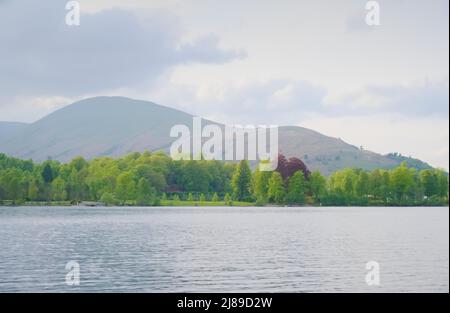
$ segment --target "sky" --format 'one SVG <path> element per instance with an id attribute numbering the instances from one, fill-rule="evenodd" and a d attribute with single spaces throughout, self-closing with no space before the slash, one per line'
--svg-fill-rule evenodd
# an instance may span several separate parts
<path id="1" fill-rule="evenodd" d="M 449 2 L 445 0 L 378 0 L 380 25 L 369 26 L 366 22 L 366 0 L 254 0 L 149 0 L 145 1 L 93 0 L 80 0 L 80 25 L 67 26 L 65 0 L 30 1 L 20 0 L 0 0 L 0 121 L 32 122 L 66 105 L 87 97 L 102 95 L 117 95 L 152 101 L 220 122 L 232 124 L 267 124 L 304 126 L 379 153 L 397 152 L 424 160 L 434 166 L 449 169 Z"/>

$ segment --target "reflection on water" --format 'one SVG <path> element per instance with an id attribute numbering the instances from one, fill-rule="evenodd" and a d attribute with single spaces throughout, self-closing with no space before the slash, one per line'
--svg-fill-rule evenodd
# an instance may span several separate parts
<path id="1" fill-rule="evenodd" d="M 142 292 L 384 292 L 449 292 L 449 208 L 132 208 L 35 208 L 0 208 L 0 292 L 37 292 L 42 291 L 71 292 L 75 291 L 90 292 L 115 291 Z M 368 286 L 365 281 L 366 271 L 365 264 L 373 260 L 380 264 L 381 286 Z M 80 264 L 80 286 L 66 285 L 66 263 L 73 260 Z"/>

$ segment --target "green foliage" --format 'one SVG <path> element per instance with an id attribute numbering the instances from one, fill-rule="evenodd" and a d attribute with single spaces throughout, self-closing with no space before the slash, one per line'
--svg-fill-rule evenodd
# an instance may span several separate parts
<path id="1" fill-rule="evenodd" d="M 136 204 L 146 206 L 151 205 L 155 205 L 157 191 L 156 190 L 151 184 L 148 179 L 144 178 L 140 178 L 140 179 L 137 185 L 136 196 Z"/>
<path id="2" fill-rule="evenodd" d="M 224 197 L 224 202 L 228 205 L 232 206 L 233 204 L 232 198 L 230 194 L 228 193 L 226 193 Z"/>
<path id="3" fill-rule="evenodd" d="M 116 198 L 114 194 L 110 192 L 106 192 L 101 196 L 100 201 L 100 202 L 108 206 L 109 205 L 113 205 L 117 204 L 117 202 Z"/>
<path id="4" fill-rule="evenodd" d="M 286 198 L 286 202 L 289 204 L 295 204 L 299 205 L 304 204 L 305 200 L 306 186 L 306 181 L 304 175 L 302 171 L 298 171 L 288 179 L 288 186 Z"/>
<path id="5" fill-rule="evenodd" d="M 255 198 L 258 205 L 264 205 L 268 200 L 268 194 L 269 180 L 271 176 L 272 173 L 268 171 L 261 171 L 257 168 L 256 170 L 253 177 L 253 184 L 254 198 Z"/>
<path id="6" fill-rule="evenodd" d="M 285 189 L 283 183 L 283 179 L 280 173 L 273 171 L 272 174 L 268 184 L 268 197 L 269 201 L 271 201 L 275 203 L 280 204 L 284 203 L 286 194 Z"/>
<path id="7" fill-rule="evenodd" d="M 390 174 L 390 182 L 392 190 L 396 200 L 405 200 L 406 196 L 407 196 L 409 191 L 414 187 L 414 170 L 408 168 L 406 163 L 402 163 L 399 167 L 395 168 Z"/>
<path id="8" fill-rule="evenodd" d="M 50 163 L 47 162 L 44 166 L 42 172 L 42 176 L 45 183 L 50 183 L 52 182 L 54 178 L 53 171 L 51 167 Z"/>
<path id="9" fill-rule="evenodd" d="M 215 192 L 212 197 L 211 201 L 214 202 L 219 202 L 220 200 L 218 195 L 217 192 Z"/>
<path id="10" fill-rule="evenodd" d="M 67 196 L 66 185 L 65 181 L 60 177 L 59 177 L 52 181 L 52 190 L 53 200 L 58 201 L 62 201 L 67 200 Z"/>
<path id="11" fill-rule="evenodd" d="M 117 199 L 123 203 L 125 203 L 125 201 L 134 199 L 136 194 L 136 184 L 133 178 L 133 176 L 131 172 L 124 172 L 117 177 L 117 181 L 116 185 L 115 192 Z"/>
<path id="12" fill-rule="evenodd" d="M 102 157 L 87 161 L 82 158 L 77 158 L 65 164 L 50 160 L 38 165 L 29 160 L 21 160 L 0 154 L 0 202 L 6 204 L 35 203 L 54 201 L 54 203 L 76 203 L 82 201 L 99 201 L 109 205 L 168 205 L 167 193 L 174 194 L 172 204 L 182 196 L 186 203 L 197 201 L 199 205 L 208 205 L 207 195 L 212 195 L 211 200 L 214 205 L 246 205 L 254 199 L 257 206 L 269 203 L 301 205 L 311 197 L 316 204 L 340 206 L 345 205 L 447 205 L 449 188 L 448 173 L 441 170 L 428 168 L 420 171 L 408 167 L 406 163 L 392 170 L 378 169 L 371 171 L 350 168 L 337 171 L 326 178 L 318 172 L 312 172 L 307 178 L 296 173 L 285 183 L 278 172 L 266 172 L 257 170 L 252 174 L 248 162 L 244 160 L 238 164 L 202 160 L 198 161 L 174 161 L 162 152 L 153 153 L 145 152 L 131 154 L 117 159 Z M 219 195 L 225 195 L 223 203 L 220 200 Z M 194 194 L 200 195 L 196 200 Z"/>
<path id="13" fill-rule="evenodd" d="M 327 184 L 326 179 L 320 172 L 316 171 L 312 173 L 311 174 L 309 180 L 309 187 L 311 194 L 313 198 L 316 202 L 320 202 L 321 198 L 326 194 L 326 190 Z"/>
<path id="14" fill-rule="evenodd" d="M 242 160 L 238 165 L 233 175 L 231 184 L 232 184 L 233 195 L 233 199 L 239 201 L 250 201 L 252 197 L 251 192 L 252 179 L 252 175 L 250 167 L 248 161 Z"/>

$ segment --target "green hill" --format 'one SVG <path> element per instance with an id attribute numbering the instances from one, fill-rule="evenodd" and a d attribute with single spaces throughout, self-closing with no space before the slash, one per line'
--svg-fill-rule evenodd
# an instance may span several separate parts
<path id="1" fill-rule="evenodd" d="M 174 139 L 169 136 L 171 127 L 176 124 L 192 125 L 192 115 L 184 112 L 150 102 L 120 97 L 96 97 L 80 101 L 61 109 L 34 123 L 11 126 L 9 131 L 3 132 L 0 123 L 0 151 L 13 156 L 38 161 L 42 161 L 49 158 L 66 161 L 80 155 L 88 159 L 100 156 L 119 156 L 135 151 L 145 151 L 168 150 Z M 290 126 L 279 128 L 279 143 L 281 152 L 287 156 L 296 156 L 302 159 L 311 170 L 318 170 L 326 175 L 338 169 L 346 167 L 358 167 L 366 169 L 379 168 L 391 168 L 400 164 L 403 159 L 362 150 L 339 139 L 327 136 L 306 128 Z M 420 168 L 427 168 L 431 166 L 416 159 L 411 165 Z M 203 120 L 204 124 L 213 122 Z"/>

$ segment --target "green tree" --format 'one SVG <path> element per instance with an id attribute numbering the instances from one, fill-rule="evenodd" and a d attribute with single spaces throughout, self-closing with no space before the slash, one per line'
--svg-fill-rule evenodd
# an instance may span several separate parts
<path id="1" fill-rule="evenodd" d="M 128 200 L 132 200 L 135 199 L 136 189 L 136 185 L 134 181 L 133 176 L 131 172 L 124 172 L 118 176 L 117 179 L 116 187 L 115 192 L 117 199 L 121 201 L 123 203 Z"/>
<path id="2" fill-rule="evenodd" d="M 268 200 L 268 190 L 269 180 L 271 176 L 272 173 L 269 171 L 260 171 L 258 167 L 254 173 L 253 180 L 253 187 L 254 197 L 259 204 L 265 204 Z"/>
<path id="3" fill-rule="evenodd" d="M 424 194 L 428 197 L 439 194 L 439 179 L 437 174 L 435 170 L 427 169 L 426 170 L 422 170 L 420 173 L 420 182 L 424 189 Z"/>
<path id="4" fill-rule="evenodd" d="M 271 176 L 270 181 L 269 179 L 268 193 L 268 197 L 269 201 L 281 204 L 285 201 L 285 198 L 286 194 L 285 189 L 283 185 L 283 180 L 281 174 L 278 172 L 274 171 Z"/>
<path id="5" fill-rule="evenodd" d="M 6 170 L 0 177 L 0 186 L 2 186 L 3 191 L 5 199 L 12 200 L 14 204 L 19 200 L 24 200 L 25 196 L 23 180 L 24 173 L 18 168 L 13 167 Z"/>
<path id="6" fill-rule="evenodd" d="M 228 205 L 232 206 L 233 204 L 231 195 L 228 193 L 226 193 L 224 197 L 224 201 L 226 205 Z"/>
<path id="7" fill-rule="evenodd" d="M 404 200 L 407 195 L 409 190 L 414 186 L 414 179 L 413 174 L 407 167 L 406 162 L 403 162 L 400 166 L 394 169 L 390 173 L 390 179 L 391 187 L 395 196 L 397 200 Z"/>
<path id="8" fill-rule="evenodd" d="M 206 201 L 206 197 L 205 194 L 202 193 L 199 198 L 200 203 L 201 202 L 205 202 Z"/>
<path id="9" fill-rule="evenodd" d="M 355 183 L 355 191 L 356 195 L 360 197 L 364 197 L 368 195 L 369 191 L 369 176 L 367 172 L 361 170 L 357 175 L 357 177 Z"/>
<path id="10" fill-rule="evenodd" d="M 138 183 L 137 186 L 136 197 L 136 201 L 138 205 L 154 205 L 156 200 L 156 190 L 150 183 L 147 179 L 143 178 L 141 178 Z"/>
<path id="11" fill-rule="evenodd" d="M 449 184 L 449 178 L 447 173 L 442 170 L 437 170 L 437 173 L 439 185 L 439 186 L 438 194 L 440 198 L 447 199 L 448 202 Z"/>
<path id="12" fill-rule="evenodd" d="M 53 171 L 51 166 L 49 162 L 46 162 L 44 166 L 42 172 L 42 177 L 45 183 L 49 184 L 50 183 L 53 181 L 54 177 Z"/>
<path id="13" fill-rule="evenodd" d="M 36 179 L 32 178 L 28 184 L 27 197 L 30 200 L 38 200 L 39 194 L 39 186 Z"/>
<path id="14" fill-rule="evenodd" d="M 309 187 L 312 196 L 316 202 L 320 202 L 320 199 L 325 195 L 326 191 L 326 183 L 327 185 L 326 179 L 320 172 L 316 171 L 315 171 L 311 173 L 309 180 Z"/>
<path id="15" fill-rule="evenodd" d="M 287 203 L 292 204 L 304 204 L 305 200 L 306 185 L 306 181 L 304 176 L 303 171 L 298 171 L 288 179 L 288 188 L 286 198 Z"/>
<path id="16" fill-rule="evenodd" d="M 217 192 L 215 192 L 212 197 L 212 200 L 210 201 L 215 202 L 219 202 L 220 200 L 218 195 Z"/>
<path id="17" fill-rule="evenodd" d="M 232 178 L 232 182 L 233 198 L 238 201 L 251 201 L 251 192 L 252 176 L 250 167 L 247 160 L 242 160 L 238 165 Z"/>
<path id="18" fill-rule="evenodd" d="M 60 177 L 57 178 L 52 181 L 52 190 L 53 200 L 58 201 L 62 201 L 67 200 L 67 196 L 66 185 L 65 181 Z"/>
<path id="19" fill-rule="evenodd" d="M 101 202 L 106 205 L 113 205 L 117 204 L 117 202 L 116 198 L 114 194 L 110 192 L 106 192 L 101 196 L 100 201 Z"/>
<path id="20" fill-rule="evenodd" d="M 67 189 L 69 194 L 69 198 L 72 200 L 78 201 L 87 200 L 86 197 L 86 185 L 85 185 L 83 177 L 82 172 L 78 172 L 75 168 L 73 168 L 70 173 L 67 180 Z"/>

